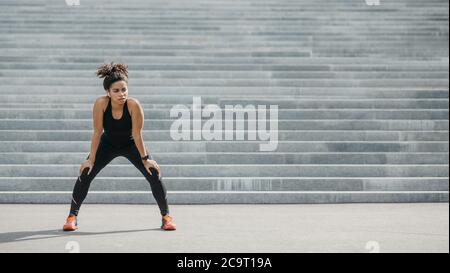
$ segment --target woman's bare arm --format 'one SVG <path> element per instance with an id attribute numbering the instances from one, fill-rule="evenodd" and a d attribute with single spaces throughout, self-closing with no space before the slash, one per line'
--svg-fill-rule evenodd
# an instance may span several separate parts
<path id="1" fill-rule="evenodd" d="M 145 156 L 147 153 L 143 139 L 142 135 L 142 131 L 144 123 L 144 113 L 143 109 L 140 104 L 136 99 L 133 99 L 133 100 L 130 106 L 131 106 L 132 112 L 131 110 L 132 122 L 132 135 L 137 148 L 139 152 L 141 157 Z"/>
<path id="2" fill-rule="evenodd" d="M 101 136 L 103 132 L 103 114 L 104 116 L 103 107 L 103 97 L 101 97 L 96 100 L 94 104 L 93 111 L 93 134 L 91 140 L 91 148 L 89 156 L 89 160 L 93 163 L 95 162 L 96 154 L 98 146 L 99 145 Z"/>
<path id="3" fill-rule="evenodd" d="M 144 123 L 144 112 L 141 106 L 137 100 L 133 99 L 132 103 L 130 104 L 132 120 L 132 135 L 137 148 L 139 152 L 141 157 L 145 156 L 148 153 L 149 156 L 151 156 L 150 152 L 145 147 L 142 135 L 142 131 Z M 148 159 L 143 162 L 146 169 L 152 176 L 154 174 L 149 170 L 153 168 L 156 169 L 159 179 L 161 179 L 161 170 L 159 166 L 154 159 Z"/>

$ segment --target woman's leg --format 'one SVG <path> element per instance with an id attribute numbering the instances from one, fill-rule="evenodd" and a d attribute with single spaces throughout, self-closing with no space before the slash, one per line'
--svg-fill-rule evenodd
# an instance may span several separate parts
<path id="1" fill-rule="evenodd" d="M 163 183 L 156 170 L 152 170 L 152 175 L 149 174 L 145 168 L 139 152 L 135 145 L 131 145 L 125 148 L 121 154 L 129 160 L 144 176 L 149 183 L 154 197 L 159 207 L 162 216 L 169 214 L 169 211 L 167 199 L 167 192 L 165 187 Z"/>
<path id="2" fill-rule="evenodd" d="M 108 144 L 101 140 L 97 149 L 95 161 L 93 165 L 92 170 L 89 175 L 87 174 L 89 170 L 88 168 L 82 169 L 82 174 L 78 177 L 74 187 L 73 192 L 70 211 L 70 214 L 77 216 L 80 208 L 83 202 L 87 195 L 91 182 L 100 171 L 117 156 L 114 148 Z"/>

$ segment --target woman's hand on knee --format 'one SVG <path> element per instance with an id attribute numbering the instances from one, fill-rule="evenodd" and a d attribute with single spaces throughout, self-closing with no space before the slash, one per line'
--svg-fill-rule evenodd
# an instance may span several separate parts
<path id="1" fill-rule="evenodd" d="M 93 166 L 93 164 L 90 160 L 86 160 L 86 161 L 82 163 L 80 167 L 79 173 L 80 177 L 82 173 L 85 168 L 89 168 L 88 175 L 89 175 L 92 170 Z"/>
<path id="2" fill-rule="evenodd" d="M 142 163 L 144 163 L 145 168 L 150 175 L 152 175 L 152 173 L 150 169 L 155 169 L 158 173 L 159 178 L 161 175 L 160 167 L 159 166 L 156 162 L 155 160 L 146 160 Z"/>

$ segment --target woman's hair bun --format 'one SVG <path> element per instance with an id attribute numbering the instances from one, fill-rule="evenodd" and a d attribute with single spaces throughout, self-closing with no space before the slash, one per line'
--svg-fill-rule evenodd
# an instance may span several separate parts
<path id="1" fill-rule="evenodd" d="M 128 77 L 128 66 L 125 64 L 115 64 L 112 62 L 109 64 L 104 64 L 99 67 L 98 68 L 96 74 L 101 78 L 103 78 L 111 75 L 117 73 L 122 75 L 126 77 Z"/>

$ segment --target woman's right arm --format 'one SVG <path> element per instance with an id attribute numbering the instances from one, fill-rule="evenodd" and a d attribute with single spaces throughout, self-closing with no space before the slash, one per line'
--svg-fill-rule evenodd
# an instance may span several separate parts
<path id="1" fill-rule="evenodd" d="M 93 134 L 91 140 L 91 149 L 88 158 L 92 163 L 92 165 L 95 161 L 97 149 L 100 142 L 100 139 L 103 132 L 103 107 L 102 98 L 100 98 L 96 100 L 96 101 L 93 108 Z"/>

